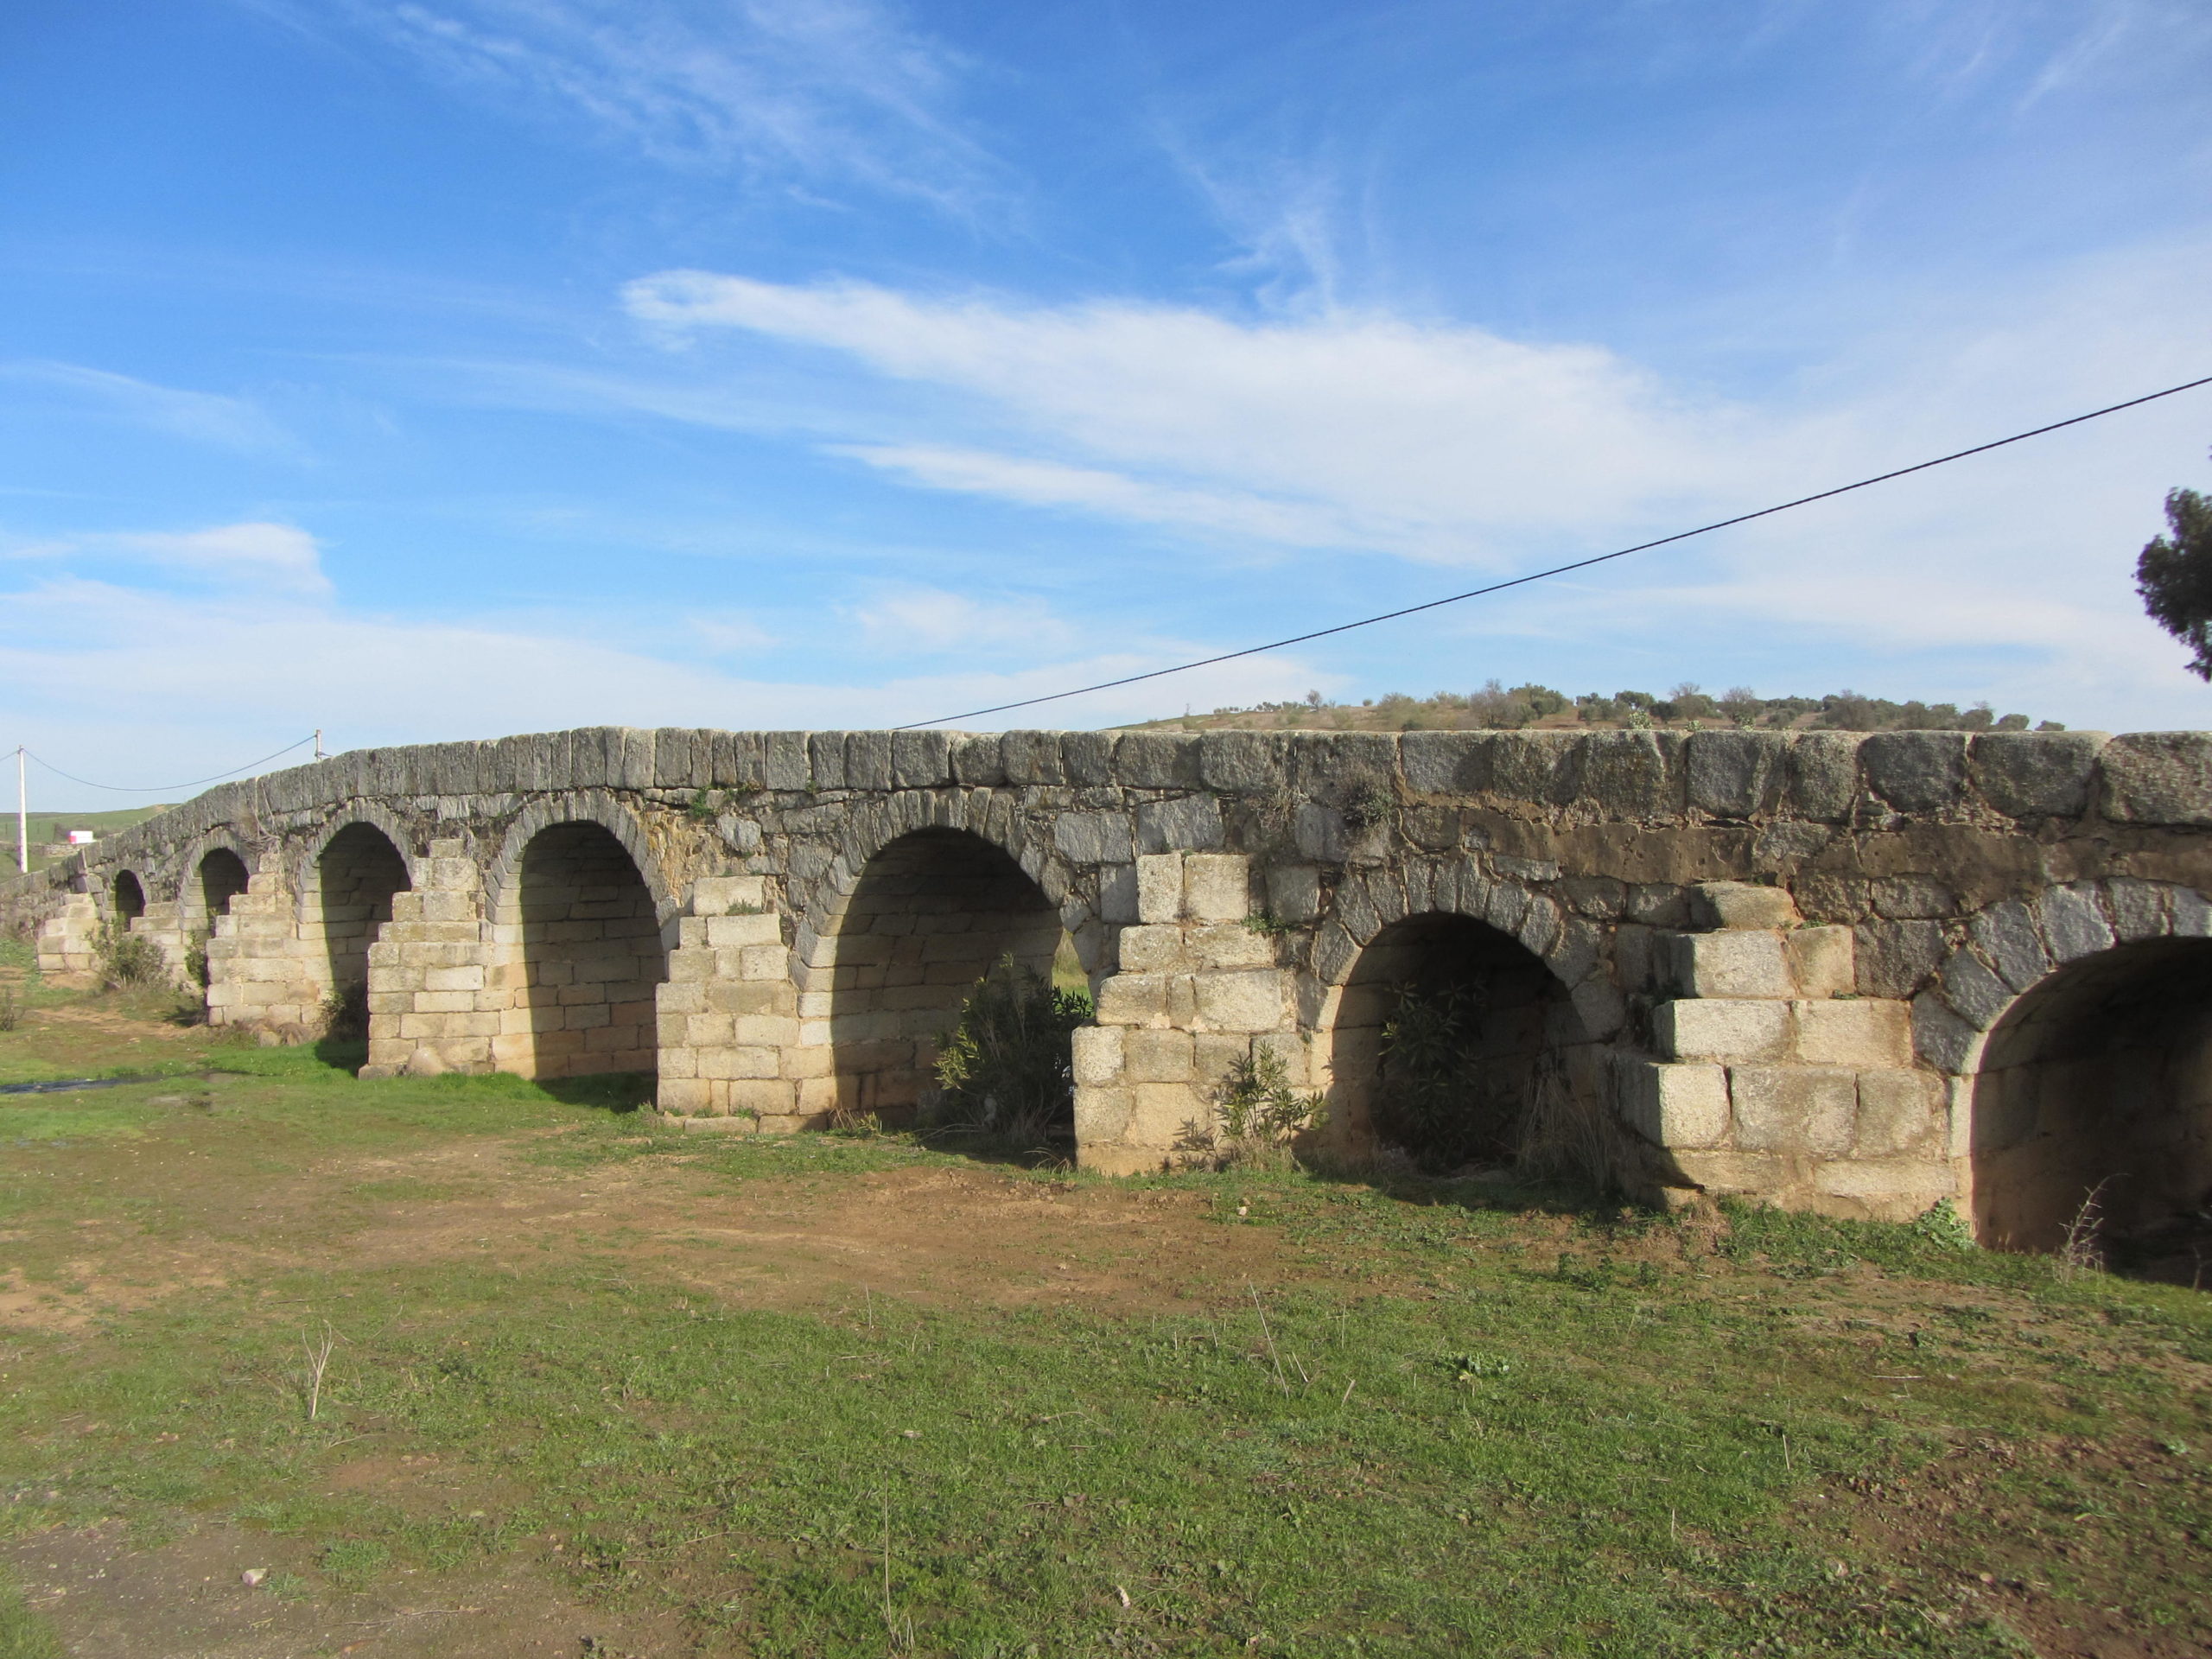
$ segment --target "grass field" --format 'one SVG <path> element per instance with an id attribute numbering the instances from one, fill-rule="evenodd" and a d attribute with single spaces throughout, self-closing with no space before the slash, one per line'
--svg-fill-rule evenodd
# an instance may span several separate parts
<path id="1" fill-rule="evenodd" d="M 1206 1175 L 1106 1180 L 875 1137 L 721 1141 L 655 1129 L 631 1112 L 637 1079 L 549 1091 L 509 1078 L 363 1083 L 310 1052 L 244 1049 L 91 996 L 41 989 L 0 1047 L 0 1083 L 99 1059 L 176 1074 L 102 1090 L 0 1099 L 0 1560 L 20 1594 L 0 1594 L 0 1656 L 370 1654 L 2194 1655 L 2212 1647 L 2207 1599 L 2212 1305 L 2204 1295 L 1957 1249 L 1934 1229 L 1856 1226 L 1752 1211 L 1674 1220 L 1542 1192 Z"/>
<path id="2" fill-rule="evenodd" d="M 31 852 L 29 863 L 34 871 L 57 861 L 37 849 L 55 842 L 65 829 L 90 829 L 103 838 L 173 809 L 173 803 L 150 806 L 79 813 L 59 813 L 35 810 L 28 815 L 27 826 Z M 8 847 L 12 859 L 18 826 L 12 810 L 7 816 L 5 829 Z"/>

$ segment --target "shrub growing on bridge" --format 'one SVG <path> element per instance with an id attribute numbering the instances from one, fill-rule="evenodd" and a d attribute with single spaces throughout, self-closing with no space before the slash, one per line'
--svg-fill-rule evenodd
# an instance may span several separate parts
<path id="1" fill-rule="evenodd" d="M 110 918 L 102 921 L 94 943 L 94 955 L 104 988 L 155 986 L 166 983 L 169 977 L 167 960 L 154 940 L 142 934 L 132 933 Z"/>
<path id="2" fill-rule="evenodd" d="M 1084 992 L 1060 989 L 1008 955 L 996 962 L 965 1001 L 957 1027 L 940 1039 L 936 1069 L 944 1090 L 935 1116 L 938 1125 L 1001 1135 L 1027 1147 L 1072 1133 L 1071 1033 L 1093 1017 L 1091 1000 Z"/>

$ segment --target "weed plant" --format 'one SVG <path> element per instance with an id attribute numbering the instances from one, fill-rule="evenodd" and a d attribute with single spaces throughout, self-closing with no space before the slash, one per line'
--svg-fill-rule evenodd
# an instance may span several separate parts
<path id="1" fill-rule="evenodd" d="M 1173 1147 L 1176 1162 L 1184 1169 L 1284 1173 L 1296 1167 L 1296 1137 L 1321 1128 L 1326 1118 L 1325 1097 L 1319 1093 L 1299 1093 L 1289 1085 L 1287 1064 L 1270 1050 L 1262 1048 L 1237 1060 L 1215 1093 L 1211 1122 L 1186 1121 Z"/>

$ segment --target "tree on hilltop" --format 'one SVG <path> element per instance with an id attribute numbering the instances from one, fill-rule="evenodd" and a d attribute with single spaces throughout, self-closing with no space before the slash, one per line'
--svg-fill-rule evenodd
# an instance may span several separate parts
<path id="1" fill-rule="evenodd" d="M 2212 499 L 2188 488 L 2176 488 L 2166 496 L 2164 507 L 2170 534 L 2158 537 L 2143 547 L 2137 567 L 2137 587 L 2149 616 L 2192 651 L 2188 668 L 2201 678 L 2212 682 Z"/>

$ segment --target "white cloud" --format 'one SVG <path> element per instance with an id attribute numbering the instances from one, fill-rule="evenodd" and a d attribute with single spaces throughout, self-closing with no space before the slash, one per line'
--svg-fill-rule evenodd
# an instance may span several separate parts
<path id="1" fill-rule="evenodd" d="M 124 534 L 91 539 L 92 545 L 111 547 L 188 574 L 306 594 L 327 594 L 330 585 L 321 567 L 317 538 L 295 526 L 269 522 L 245 522 L 188 532 Z"/>
<path id="2" fill-rule="evenodd" d="M 1355 524 L 1318 504 L 1263 499 L 1255 494 L 1186 488 L 1144 481 L 1122 474 L 990 453 L 924 445 L 845 445 L 831 448 L 932 488 L 993 497 L 1034 506 L 1072 508 L 1137 522 L 1217 531 L 1245 538 L 1295 547 L 1342 547 L 1359 541 Z"/>
<path id="3" fill-rule="evenodd" d="M 671 165 L 722 168 L 859 183 L 963 209 L 994 188 L 998 168 L 950 112 L 960 64 L 951 54 L 868 0 L 747 0 L 707 7 L 636 0 L 418 0 L 394 5 L 352 2 L 346 15 L 458 86 L 579 118 Z M 293 10 L 287 18 L 307 27 L 315 16 Z"/>
<path id="4" fill-rule="evenodd" d="M 832 448 L 924 487 L 1305 551 L 1346 549 L 1527 570 L 1886 470 L 2212 370 L 2212 309 L 2200 277 L 2209 251 L 2183 243 L 2124 251 L 1971 299 L 1931 295 L 1758 401 L 1696 399 L 1599 346 L 1511 342 L 1477 328 L 1351 312 L 1245 322 L 1181 308 L 1118 302 L 1053 308 L 920 296 L 853 283 L 791 287 L 688 270 L 645 278 L 626 290 L 632 315 L 681 336 L 727 329 L 838 352 L 874 375 L 961 393 L 978 442 L 946 442 L 946 417 L 906 442 L 870 437 Z M 2173 652 L 2142 619 L 2129 577 L 2166 487 L 2202 479 L 2208 394 L 2201 392 L 1611 568 L 1561 600 L 1515 600 L 1514 616 L 1552 615 L 1558 639 L 1655 629 L 1710 662 L 1783 638 L 1829 661 L 1909 661 L 1912 695 L 1980 696 L 1974 677 L 2009 674 L 2040 711 L 2117 725 L 2202 718 Z M 1504 610 L 1483 603 L 1438 622 L 1472 629 Z"/>
<path id="5" fill-rule="evenodd" d="M 227 588 L 179 593 L 63 574 L 0 595 L 0 726 L 54 764 L 99 782 L 157 785 L 215 772 L 319 725 L 332 748 L 498 735 L 596 724 L 709 726 L 734 728 L 874 727 L 933 718 L 1163 666 L 1197 653 L 1191 640 L 1126 635 L 1113 651 L 1090 649 L 1041 607 L 1018 601 L 990 606 L 920 590 L 886 594 L 861 615 L 863 627 L 899 632 L 906 649 L 985 645 L 1014 658 L 1013 666 L 984 668 L 964 658 L 952 671 L 837 682 L 755 678 L 604 644 L 590 617 L 527 627 L 467 618 L 431 620 L 360 614 L 305 592 Z M 1087 727 L 1142 718 L 1187 702 L 1201 707 L 1299 696 L 1309 683 L 1332 684 L 1309 664 L 1288 658 L 1227 665 L 1170 683 L 1049 705 L 1029 715 L 973 721 L 980 730 L 1017 725 Z M 36 785 L 43 798 L 89 806 L 103 798 L 72 788 Z M 746 632 L 743 620 L 709 615 L 702 625 Z M 195 533 L 170 538 L 188 549 L 213 545 Z"/>
<path id="6" fill-rule="evenodd" d="M 130 423 L 196 442 L 246 453 L 283 452 L 297 448 L 295 439 L 254 404 L 238 397 L 169 387 L 107 371 L 62 362 L 35 360 L 0 364 L 0 379 L 41 390 L 81 405 L 89 405 Z"/>
<path id="7" fill-rule="evenodd" d="M 1073 641 L 1073 632 L 1040 601 L 1023 599 L 991 603 L 941 589 L 908 588 L 887 591 L 853 613 L 872 652 L 893 656 L 976 652 L 1027 654 L 1066 649 Z"/>
<path id="8" fill-rule="evenodd" d="M 694 613 L 688 620 L 691 631 L 713 655 L 732 655 L 772 646 L 776 642 L 775 636 L 750 617 L 737 612 Z"/>
<path id="9" fill-rule="evenodd" d="M 295 525 L 251 520 L 182 532 L 95 532 L 0 543 L 0 555 L 18 562 L 69 562 L 76 565 L 114 563 L 151 565 L 189 581 L 302 597 L 327 596 L 331 586 L 321 566 L 321 547 L 315 537 Z"/>
<path id="10" fill-rule="evenodd" d="M 880 374 L 971 393 L 989 413 L 1020 424 L 1043 454 L 995 455 L 931 445 L 866 447 L 868 458 L 950 487 L 974 491 L 995 476 L 1004 494 L 1218 531 L 1234 522 L 1229 495 L 1261 522 L 1235 529 L 1301 544 L 1375 547 L 1421 557 L 1477 563 L 1500 556 L 1503 536 L 1621 524 L 1678 503 L 1704 499 L 1743 474 L 1738 451 L 1757 442 L 1739 411 L 1670 396 L 1656 378 L 1598 346 L 1522 344 L 1480 329 L 1363 313 L 1245 324 L 1185 308 L 1109 302 L 1055 309 L 916 297 L 861 283 L 785 286 L 696 270 L 642 278 L 625 291 L 632 315 L 670 331 L 734 328 L 847 353 Z"/>

